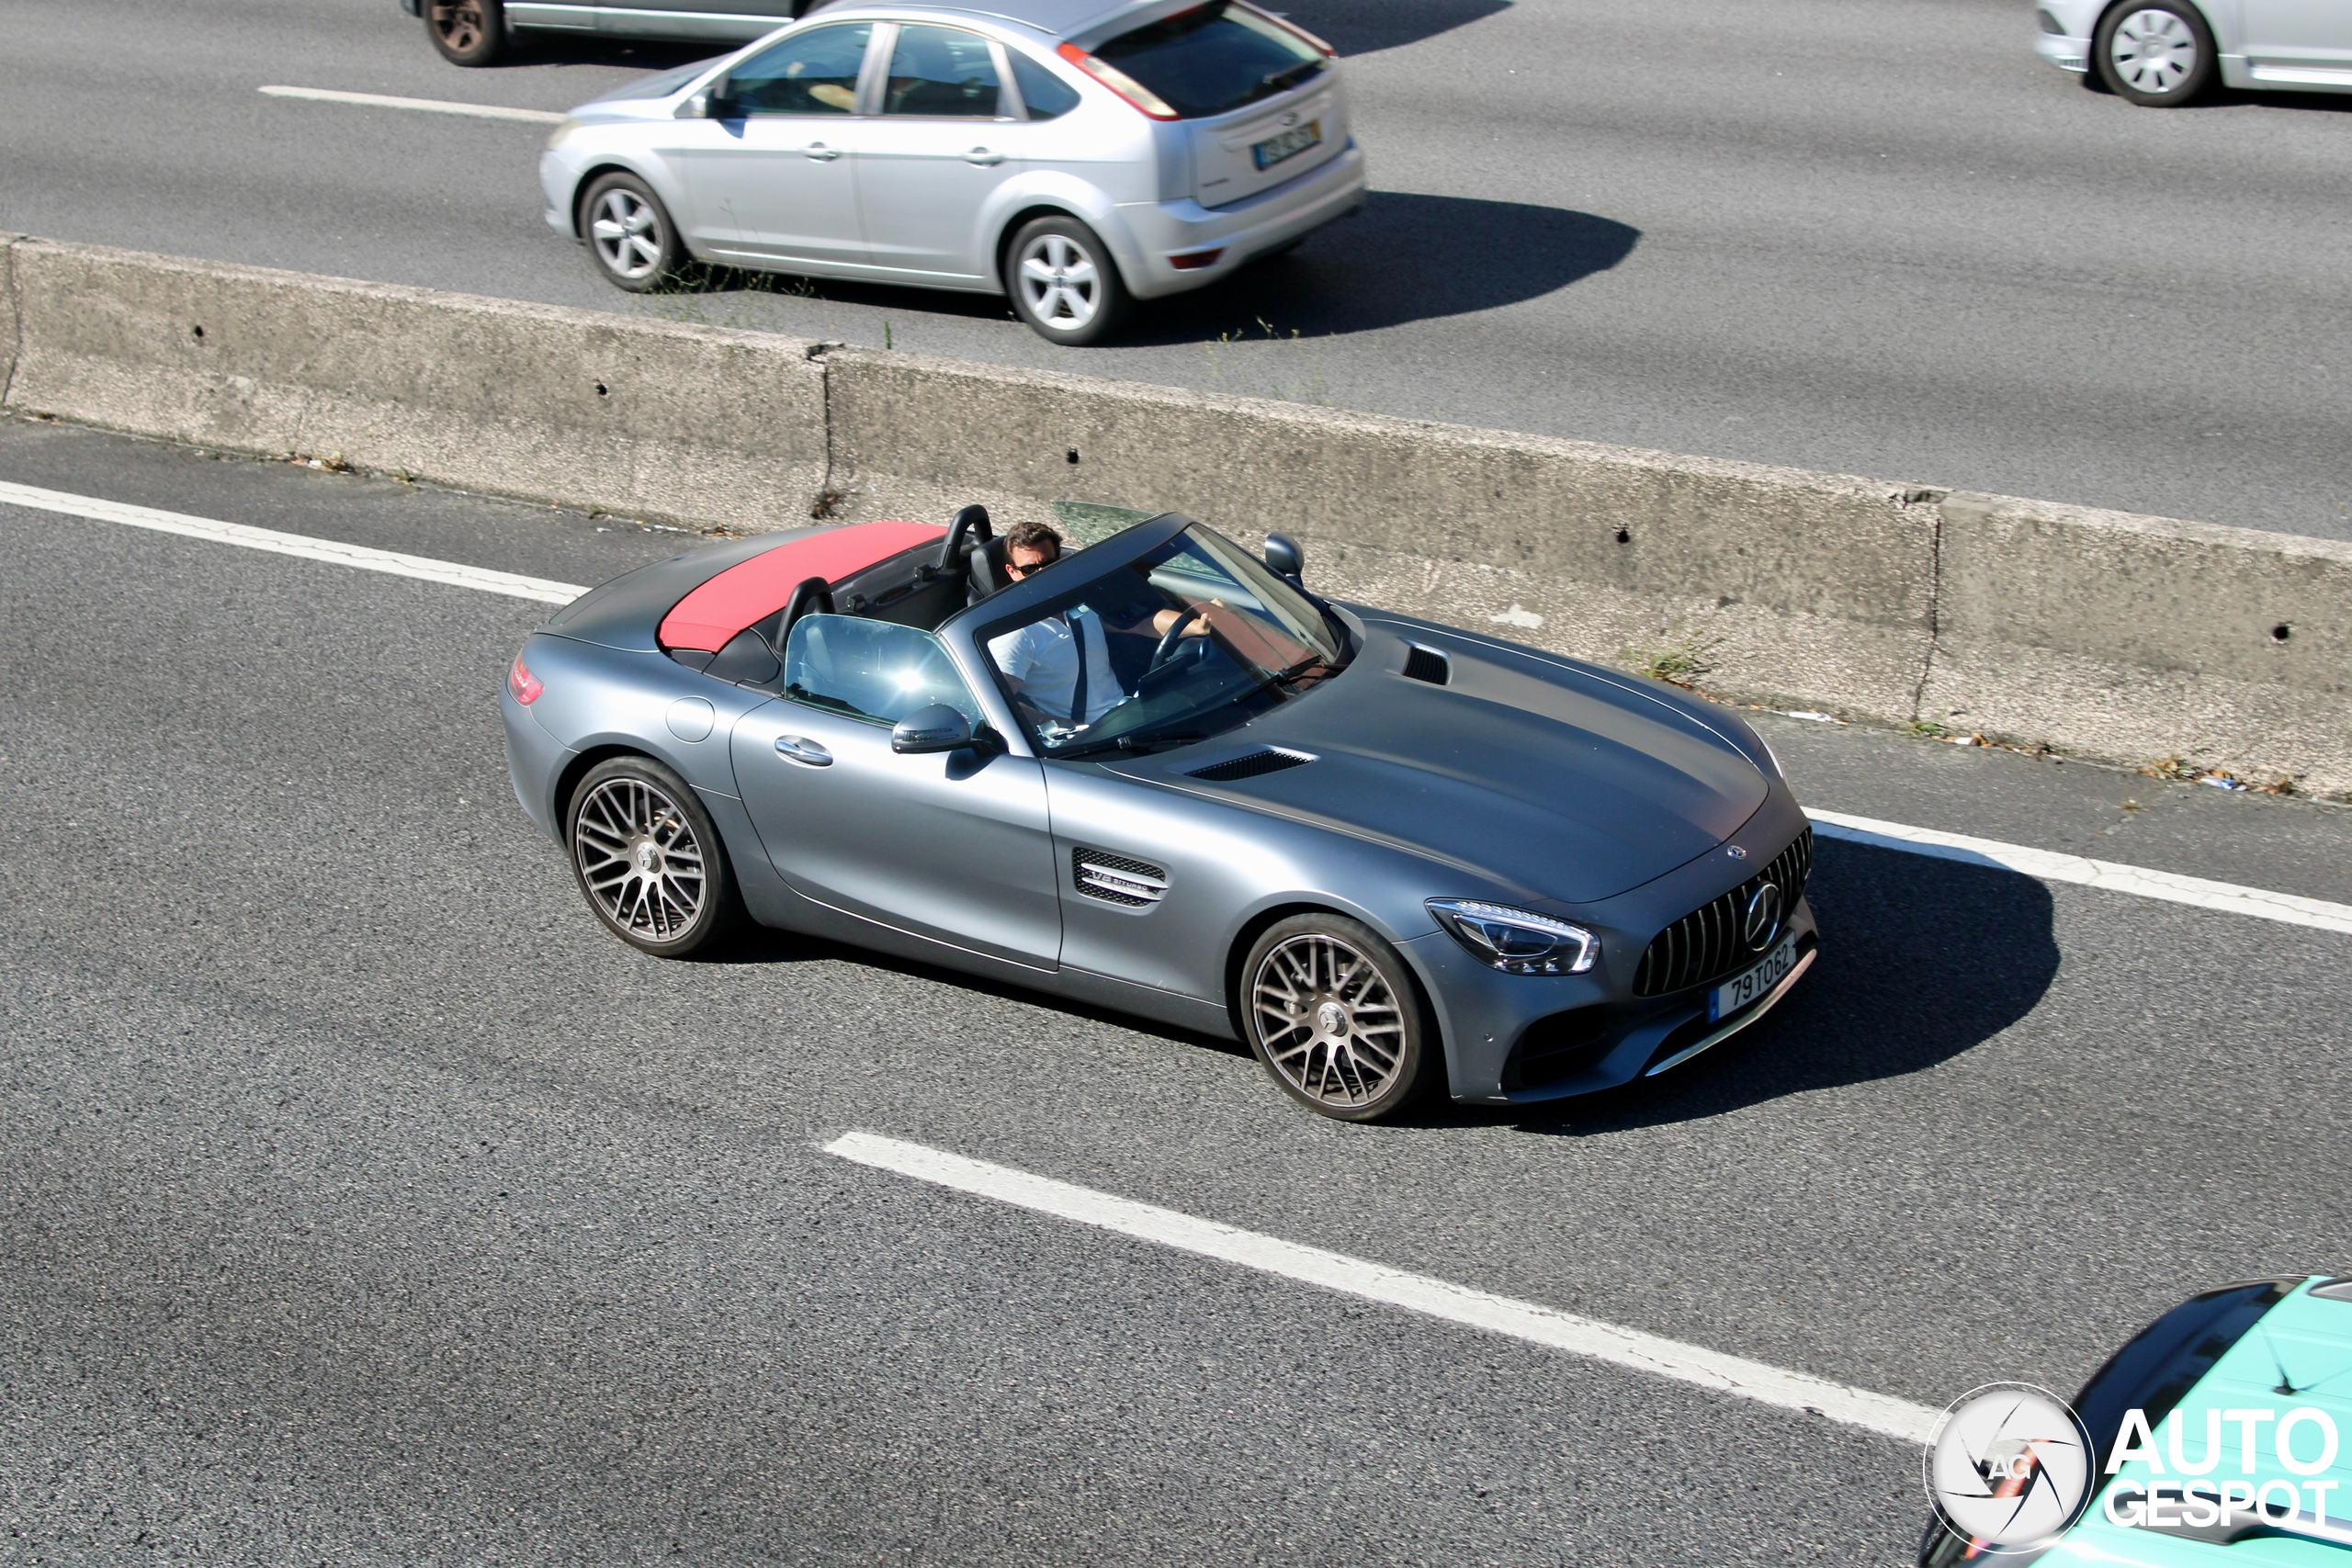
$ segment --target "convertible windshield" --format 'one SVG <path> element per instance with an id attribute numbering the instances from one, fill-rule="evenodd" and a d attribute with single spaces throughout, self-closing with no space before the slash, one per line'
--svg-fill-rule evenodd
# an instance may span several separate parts
<path id="1" fill-rule="evenodd" d="M 1196 524 L 1144 555 L 1083 582 L 1023 619 L 988 626 L 979 639 L 1016 708 L 1048 757 L 1150 750 L 1207 739 L 1300 694 L 1341 668 L 1343 641 L 1320 608 L 1240 547 Z"/>

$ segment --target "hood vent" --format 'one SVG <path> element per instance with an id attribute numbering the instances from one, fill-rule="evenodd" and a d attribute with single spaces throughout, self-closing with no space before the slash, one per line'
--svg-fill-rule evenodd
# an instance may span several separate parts
<path id="1" fill-rule="evenodd" d="M 1213 782 L 1233 782 L 1262 775 L 1306 764 L 1315 760 L 1311 755 L 1268 748 L 1191 771 L 1188 776 Z"/>
<path id="2" fill-rule="evenodd" d="M 1450 661 L 1445 655 L 1421 647 L 1408 645 L 1408 654 L 1402 671 L 1405 678 L 1442 686 L 1450 683 Z"/>
<path id="3" fill-rule="evenodd" d="M 1080 849 L 1072 852 L 1073 880 L 1080 894 L 1126 908 L 1144 908 L 1159 903 L 1164 897 L 1169 884 L 1165 869 L 1132 858 Z"/>

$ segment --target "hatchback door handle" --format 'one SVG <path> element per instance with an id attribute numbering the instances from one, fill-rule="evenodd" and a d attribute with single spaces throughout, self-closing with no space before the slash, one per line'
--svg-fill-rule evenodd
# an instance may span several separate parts
<path id="1" fill-rule="evenodd" d="M 778 752 L 795 761 L 812 766 L 830 766 L 833 760 L 831 755 L 822 745 L 808 738 L 792 735 L 780 735 L 775 741 L 775 748 Z"/>
<path id="2" fill-rule="evenodd" d="M 842 151 L 829 146 L 821 141 L 809 143 L 804 150 L 805 156 L 817 161 L 831 161 L 842 156 Z"/>
<path id="3" fill-rule="evenodd" d="M 966 161 L 978 166 L 992 166 L 1004 161 L 1006 154 L 992 151 L 983 146 L 976 146 L 964 155 Z"/>

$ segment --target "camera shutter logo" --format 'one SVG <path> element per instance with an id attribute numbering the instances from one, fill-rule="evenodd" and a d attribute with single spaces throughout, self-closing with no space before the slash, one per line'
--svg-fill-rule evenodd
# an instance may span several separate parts
<path id="1" fill-rule="evenodd" d="M 1781 923 L 1782 894 L 1777 884 L 1765 881 L 1747 901 L 1743 919 L 1743 937 L 1750 952 L 1763 952 L 1779 934 Z"/>
<path id="2" fill-rule="evenodd" d="M 2086 1431 L 2072 1408 L 2047 1390 L 2023 1383 L 1997 1383 L 1973 1390 L 1951 1405 L 1929 1443 L 1925 1463 L 1927 1487 L 1942 1521 L 1954 1534 L 1972 1539 L 1982 1551 L 2031 1551 L 2049 1543 L 2078 1517 L 2092 1490 L 2092 1451 Z"/>

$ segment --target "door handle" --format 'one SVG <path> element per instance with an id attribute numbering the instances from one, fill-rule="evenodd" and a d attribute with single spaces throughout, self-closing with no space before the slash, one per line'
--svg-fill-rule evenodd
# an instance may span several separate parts
<path id="1" fill-rule="evenodd" d="M 777 752 L 795 761 L 812 766 L 830 766 L 833 760 L 831 754 L 817 741 L 804 737 L 781 734 L 775 742 Z"/>
<path id="2" fill-rule="evenodd" d="M 806 157 L 817 161 L 831 161 L 842 156 L 842 151 L 829 146 L 821 141 L 816 141 L 809 144 L 803 150 Z"/>
<path id="3" fill-rule="evenodd" d="M 1006 154 L 977 145 L 963 155 L 966 161 L 978 166 L 992 166 L 1005 161 Z"/>

